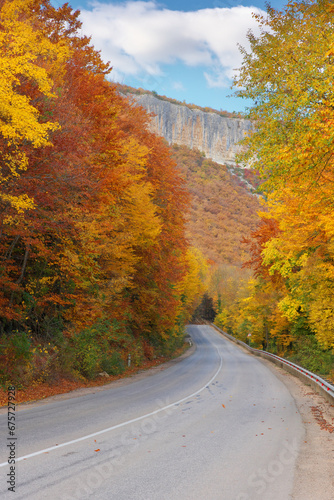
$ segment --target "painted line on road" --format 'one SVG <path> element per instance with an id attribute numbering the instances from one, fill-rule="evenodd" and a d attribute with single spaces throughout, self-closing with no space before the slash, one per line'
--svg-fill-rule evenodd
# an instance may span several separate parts
<path id="1" fill-rule="evenodd" d="M 139 421 L 143 419 L 157 414 L 179 404 L 200 393 L 210 385 L 217 376 L 221 370 L 222 366 L 222 358 L 216 346 L 214 345 L 220 359 L 220 364 L 218 369 L 214 375 L 202 388 L 191 394 L 175 402 L 144 415 L 130 420 L 96 432 L 82 437 L 35 452 L 30 454 L 25 455 L 16 459 L 16 463 L 17 462 L 59 449 L 60 448 L 86 440 L 100 435 L 125 426 Z M 8 460 L 7 462 L 1 463 L 0 467 L 8 466 Z"/>

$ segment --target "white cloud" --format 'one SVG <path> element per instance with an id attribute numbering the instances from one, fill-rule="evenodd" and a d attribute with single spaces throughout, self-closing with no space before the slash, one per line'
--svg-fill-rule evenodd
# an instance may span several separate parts
<path id="1" fill-rule="evenodd" d="M 174 81 L 172 84 L 172 86 L 175 90 L 184 91 L 186 90 L 182 82 L 178 81 Z"/>
<path id="2" fill-rule="evenodd" d="M 212 86 L 224 86 L 233 73 L 233 69 L 240 66 L 242 58 L 237 47 L 238 43 L 247 47 L 246 33 L 250 29 L 256 33 L 257 25 L 252 15 L 253 8 L 243 7 L 204 9 L 191 12 L 174 11 L 162 8 L 152 1 L 131 1 L 120 4 L 92 3 L 92 10 L 82 10 L 80 16 L 83 23 L 83 32 L 88 35 L 92 35 L 92 44 L 101 51 L 103 59 L 110 61 L 114 69 L 114 78 L 128 75 L 141 77 L 146 74 L 159 77 L 163 74 L 162 65 L 180 63 L 190 66 L 203 67 L 208 84 Z"/>
<path id="3" fill-rule="evenodd" d="M 227 75 L 223 68 L 217 68 L 216 70 L 212 69 L 211 73 L 205 71 L 204 76 L 207 82 L 209 88 L 219 87 L 228 87 L 231 83 L 231 81 Z"/>

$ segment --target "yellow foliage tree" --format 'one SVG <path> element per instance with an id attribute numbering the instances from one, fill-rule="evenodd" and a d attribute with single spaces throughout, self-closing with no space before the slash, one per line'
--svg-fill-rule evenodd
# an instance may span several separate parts
<path id="1" fill-rule="evenodd" d="M 286 287 L 279 299 L 278 308 L 288 321 L 296 322 L 301 315 L 305 316 L 319 343 L 325 348 L 334 347 L 334 318 L 331 304 L 334 300 L 333 210 L 334 202 L 334 156 L 333 133 L 334 129 L 333 54 L 332 44 L 334 28 L 332 2 L 328 0 L 309 0 L 305 2 L 290 1 L 281 13 L 269 7 L 266 17 L 256 14 L 261 30 L 260 36 L 249 35 L 251 50 L 250 54 L 242 49 L 244 59 L 240 74 L 235 83 L 243 89 L 237 91 L 240 96 L 253 99 L 255 103 L 250 112 L 250 116 L 256 123 L 256 130 L 246 141 L 249 150 L 243 155 L 243 161 L 250 161 L 254 168 L 260 171 L 264 180 L 262 187 L 268 199 L 268 216 L 278 222 L 279 234 L 268 241 L 263 251 L 263 265 L 269 268 L 271 274 L 279 273 L 284 280 Z"/>
<path id="2" fill-rule="evenodd" d="M 1 186 L 19 175 L 20 171 L 27 168 L 28 160 L 23 147 L 28 144 L 35 148 L 49 145 L 49 133 L 57 129 L 59 124 L 43 120 L 38 111 L 32 104 L 29 95 L 21 91 L 21 86 L 28 82 L 34 86 L 41 97 L 50 98 L 55 98 L 52 88 L 53 83 L 48 73 L 42 64 L 45 60 L 56 61 L 61 64 L 69 54 L 68 48 L 62 43 L 55 44 L 43 35 L 43 31 L 33 28 L 33 0 L 7 0 L 1 2 L 0 19 L 0 139 L 1 143 L 0 164 L 0 199 L 5 205 L 9 203 L 19 212 L 33 207 L 33 200 L 24 195 L 16 196 L 1 193 Z"/>
<path id="3" fill-rule="evenodd" d="M 185 316 L 184 320 L 189 322 L 191 315 L 200 303 L 201 299 L 207 288 L 207 281 L 208 265 L 206 260 L 200 250 L 194 247 L 190 247 L 184 256 L 185 266 L 187 271 L 182 280 L 176 285 L 176 290 L 181 298 L 179 306 L 179 314 L 183 314 Z"/>

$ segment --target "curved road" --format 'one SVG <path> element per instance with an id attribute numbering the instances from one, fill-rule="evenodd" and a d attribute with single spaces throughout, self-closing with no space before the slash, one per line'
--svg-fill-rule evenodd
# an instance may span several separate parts
<path id="1" fill-rule="evenodd" d="M 7 415 L 0 415 L 0 434 L 2 438 L 0 461 L 0 498 L 74 500 L 94 499 L 103 500 L 287 500 L 291 497 L 295 464 L 304 435 L 304 428 L 293 399 L 286 387 L 259 359 L 245 353 L 208 326 L 189 326 L 188 330 L 197 346 L 194 354 L 151 376 L 89 395 L 32 407 L 21 406 L 17 414 L 17 434 L 16 493 L 7 491 L 6 476 L 9 471 L 7 441 Z"/>

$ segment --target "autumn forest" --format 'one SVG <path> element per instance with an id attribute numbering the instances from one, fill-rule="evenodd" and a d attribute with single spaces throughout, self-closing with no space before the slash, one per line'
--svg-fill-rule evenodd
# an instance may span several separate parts
<path id="1" fill-rule="evenodd" d="M 66 4 L 56 9 L 48 0 L 0 0 L 0 258 L 0 385 L 12 383 L 22 388 L 63 383 L 65 379 L 84 383 L 95 378 L 102 372 L 115 377 L 126 371 L 129 353 L 134 367 L 170 357 L 184 350 L 185 325 L 206 316 L 203 304 L 210 303 L 217 325 L 253 346 L 283 355 L 332 380 L 334 376 L 334 200 L 333 113 L 334 9 L 328 0 L 291 1 L 282 13 L 268 7 L 267 18 L 256 17 L 263 30 L 258 38 L 249 33 L 250 53 L 243 50 L 243 65 L 235 83 L 236 93 L 256 103 L 247 112 L 256 125 L 253 135 L 245 139 L 245 151 L 237 161 L 248 168 L 229 168 L 209 160 L 201 152 L 169 144 L 148 130 L 149 115 L 108 80 L 112 67 L 80 32 L 79 13 Z"/>
<path id="2" fill-rule="evenodd" d="M 169 150 L 162 140 L 146 131 L 147 116 L 141 109 L 131 106 L 106 79 L 112 67 L 103 62 L 86 37 L 81 37 L 78 16 L 68 5 L 55 9 L 48 1 L 15 0 L 1 2 L 1 114 L 0 129 L 1 151 L 1 240 L 1 297 L 1 380 L 26 384 L 46 381 L 59 371 L 73 377 L 93 378 L 100 370 L 114 375 L 122 372 L 129 352 L 135 365 L 156 355 L 168 355 L 183 344 L 183 326 L 190 318 L 192 303 L 202 288 L 196 255 L 189 246 L 184 235 L 185 215 L 189 197 Z"/>

